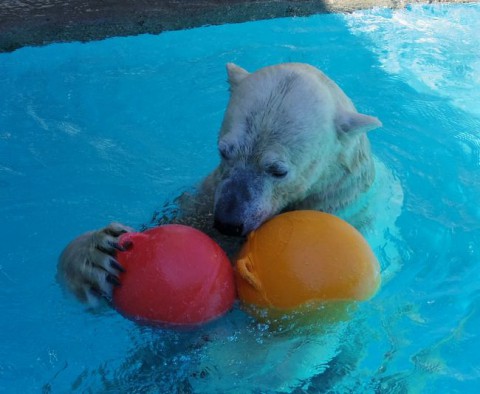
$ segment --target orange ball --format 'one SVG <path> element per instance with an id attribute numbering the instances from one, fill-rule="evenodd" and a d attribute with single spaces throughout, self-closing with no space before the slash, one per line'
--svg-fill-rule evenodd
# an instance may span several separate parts
<path id="1" fill-rule="evenodd" d="M 243 302 L 254 306 L 285 310 L 292 310 L 308 304 L 329 301 L 354 301 L 365 300 L 375 295 L 380 283 L 380 267 L 375 255 L 362 235 L 352 226 L 336 216 L 316 211 L 292 211 L 275 217 L 264 224 L 258 229 L 250 233 L 236 260 L 235 272 L 238 296 Z"/>

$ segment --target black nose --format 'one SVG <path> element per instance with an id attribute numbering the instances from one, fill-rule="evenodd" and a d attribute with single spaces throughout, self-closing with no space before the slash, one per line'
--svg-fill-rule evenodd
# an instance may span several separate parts
<path id="1" fill-rule="evenodd" d="M 243 233 L 243 224 L 238 224 L 226 223 L 216 219 L 214 222 L 214 227 L 223 234 L 227 235 L 236 236 L 241 236 Z"/>

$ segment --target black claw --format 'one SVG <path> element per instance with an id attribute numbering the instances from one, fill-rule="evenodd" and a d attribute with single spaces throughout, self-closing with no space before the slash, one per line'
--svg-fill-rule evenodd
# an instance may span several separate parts
<path id="1" fill-rule="evenodd" d="M 91 288 L 90 286 L 90 293 L 94 296 L 98 298 L 102 298 L 108 300 L 110 300 L 111 297 L 109 296 L 104 292 L 97 288 L 92 286 Z"/>
<path id="2" fill-rule="evenodd" d="M 124 245 L 120 245 L 118 242 L 109 242 L 109 245 L 113 248 L 119 251 L 123 251 L 127 250 Z"/>
<path id="3" fill-rule="evenodd" d="M 110 266 L 115 269 L 123 273 L 124 272 L 126 271 L 124 267 L 116 260 L 114 258 L 110 258 Z"/>
<path id="4" fill-rule="evenodd" d="M 127 250 L 131 249 L 133 246 L 133 242 L 131 240 L 127 240 L 121 243 L 123 244 L 121 245 L 124 249 L 124 251 Z"/>
<path id="5" fill-rule="evenodd" d="M 118 278 L 115 276 L 111 274 L 107 274 L 106 277 L 106 281 L 113 285 L 117 287 L 121 285 L 121 284 Z"/>
<path id="6" fill-rule="evenodd" d="M 101 245 L 95 245 L 96 249 L 105 254 L 110 255 L 114 255 L 115 253 L 115 249 L 109 249 Z"/>

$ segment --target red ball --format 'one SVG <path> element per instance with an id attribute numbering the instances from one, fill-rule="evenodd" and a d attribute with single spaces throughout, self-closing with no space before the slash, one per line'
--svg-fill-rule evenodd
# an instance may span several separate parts
<path id="1" fill-rule="evenodd" d="M 117 253 L 117 259 L 126 271 L 120 275 L 121 285 L 114 290 L 113 297 L 114 306 L 125 317 L 145 324 L 156 325 L 172 325 L 185 326 L 205 323 L 218 317 L 227 312 L 233 305 L 235 298 L 235 289 L 233 269 L 225 253 L 218 244 L 205 234 L 193 228 L 181 225 L 166 225 L 150 229 L 141 233 L 128 233 L 121 236 L 120 243 L 131 242 L 132 246 L 126 251 Z"/>

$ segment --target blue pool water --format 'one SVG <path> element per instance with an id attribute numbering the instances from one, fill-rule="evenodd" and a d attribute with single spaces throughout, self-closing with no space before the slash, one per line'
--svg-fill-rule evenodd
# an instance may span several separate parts
<path id="1" fill-rule="evenodd" d="M 0 267 L 0 392 L 138 392 L 234 392 L 477 393 L 480 386 L 480 41 L 480 4 L 449 6 L 417 6 L 401 10 L 378 9 L 345 15 L 327 15 L 220 26 L 82 44 L 75 43 L 23 49 L 0 56 L 0 232 L 2 241 Z M 250 319 L 238 308 L 215 323 L 194 331 L 180 332 L 142 328 L 111 311 L 93 315 L 62 290 L 55 280 L 57 256 L 68 241 L 80 233 L 116 221 L 137 227 L 149 221 L 153 212 L 186 188 L 193 185 L 218 164 L 216 137 L 228 97 L 224 64 L 232 61 L 250 70 L 285 61 L 308 62 L 320 68 L 343 88 L 361 111 L 380 117 L 385 127 L 370 133 L 374 154 L 387 167 L 403 189 L 403 204 L 397 221 L 371 241 L 384 267 L 397 258 L 397 268 L 374 299 L 360 306 L 353 323 L 338 323 L 314 334 L 292 329 L 281 333 Z"/>

